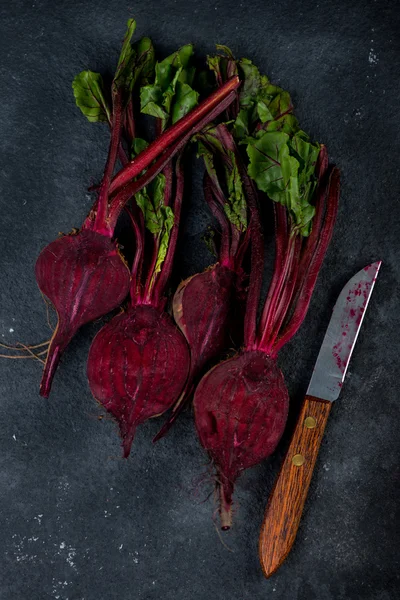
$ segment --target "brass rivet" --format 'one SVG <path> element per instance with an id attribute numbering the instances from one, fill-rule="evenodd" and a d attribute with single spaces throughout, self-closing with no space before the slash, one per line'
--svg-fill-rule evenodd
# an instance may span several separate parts
<path id="1" fill-rule="evenodd" d="M 292 463 L 296 466 L 301 466 L 304 464 L 305 460 L 304 456 L 303 456 L 300 454 L 296 454 L 292 459 Z"/>
<path id="2" fill-rule="evenodd" d="M 313 417 L 310 416 L 305 419 L 304 424 L 306 428 L 311 429 L 315 428 L 317 424 L 316 419 Z"/>

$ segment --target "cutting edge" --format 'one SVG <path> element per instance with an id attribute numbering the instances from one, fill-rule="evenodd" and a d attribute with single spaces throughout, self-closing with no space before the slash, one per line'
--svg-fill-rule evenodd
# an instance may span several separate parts
<path id="1" fill-rule="evenodd" d="M 338 398 L 361 327 L 382 262 L 376 261 L 356 273 L 344 286 L 338 297 L 323 341 L 321 346 L 307 392 L 307 394 L 325 400 L 333 401 Z M 366 290 L 361 290 L 362 283 L 366 286 Z M 346 345 L 342 339 L 348 336 Z M 343 345 L 347 346 L 343 351 Z M 371 276 L 366 277 L 366 273 Z"/>

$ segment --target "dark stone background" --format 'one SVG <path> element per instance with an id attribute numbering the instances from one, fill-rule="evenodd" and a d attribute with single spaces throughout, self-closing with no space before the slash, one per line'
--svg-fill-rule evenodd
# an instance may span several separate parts
<path id="1" fill-rule="evenodd" d="M 41 365 L 28 361 L 0 361 L 0 596 L 1 600 L 111 600 L 209 600 L 393 600 L 399 597 L 398 461 L 399 283 L 400 274 L 399 147 L 399 11 L 395 1 L 262 1 L 244 2 L 175 0 L 138 2 L 119 0 L 13 0 L 0 6 L 0 193 L 2 228 L 0 240 L 1 271 L 0 338 L 5 342 L 36 342 L 49 336 L 44 307 L 32 270 L 39 251 L 60 232 L 80 225 L 91 203 L 85 188 L 101 176 L 108 143 L 107 128 L 87 123 L 74 104 L 70 83 L 82 68 L 113 70 L 128 16 L 136 16 L 139 33 L 153 36 L 162 55 L 191 40 L 200 54 L 212 51 L 214 42 L 227 43 L 238 56 L 250 56 L 274 81 L 291 90 L 303 128 L 328 146 L 332 160 L 343 170 L 343 192 L 335 235 L 317 285 L 309 315 L 300 332 L 279 358 L 293 401 L 288 431 L 273 459 L 246 473 L 237 484 L 235 528 L 223 537 L 232 552 L 221 544 L 212 520 L 213 500 L 202 503 L 212 485 L 209 475 L 201 485 L 195 480 L 207 471 L 207 461 L 195 437 L 191 416 L 188 412 L 165 441 L 154 447 L 151 441 L 161 421 L 148 423 L 139 431 L 131 459 L 122 461 L 116 428 L 109 420 L 97 421 L 99 411 L 88 390 L 84 366 L 89 344 L 99 324 L 86 327 L 71 344 L 56 378 L 49 402 L 37 396 Z M 285 564 L 269 582 L 262 577 L 257 556 L 257 541 L 263 510 L 321 342 L 335 298 L 348 278 L 361 267 L 380 258 L 384 262 L 339 402 L 334 406 L 296 544 Z M 211 262 L 200 239 L 208 218 L 195 177 L 181 256 L 181 276 L 198 271 Z"/>

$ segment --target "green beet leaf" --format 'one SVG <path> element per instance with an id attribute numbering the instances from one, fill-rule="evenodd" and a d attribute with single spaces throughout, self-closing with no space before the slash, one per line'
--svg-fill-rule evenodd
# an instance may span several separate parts
<path id="1" fill-rule="evenodd" d="M 193 54 L 193 46 L 189 44 L 184 46 L 161 62 L 155 64 L 155 82 L 141 88 L 141 109 L 142 113 L 153 116 L 162 120 L 162 128 L 164 129 L 170 119 L 173 124 L 185 115 L 197 105 L 198 99 L 198 93 L 190 87 L 192 86 L 195 70 L 189 65 Z"/>
<path id="2" fill-rule="evenodd" d="M 244 231 L 247 227 L 247 207 L 246 200 L 244 195 L 242 183 L 237 164 L 234 153 L 229 150 L 229 154 L 231 161 L 232 168 L 226 167 L 226 174 L 228 191 L 229 195 L 228 202 L 224 205 L 224 209 L 230 221 L 236 226 L 239 231 Z"/>
<path id="3" fill-rule="evenodd" d="M 134 77 L 135 81 L 134 84 L 138 83 L 141 86 L 147 85 L 154 79 L 155 57 L 155 52 L 153 44 L 150 38 L 146 37 L 143 37 L 132 46 L 136 54 L 134 70 Z"/>
<path id="4" fill-rule="evenodd" d="M 112 86 L 113 95 L 122 89 L 124 102 L 128 102 L 133 88 L 136 83 L 143 85 L 148 84 L 154 74 L 155 54 L 153 44 L 149 38 L 144 37 L 132 45 L 131 41 L 136 28 L 135 20 L 129 19 L 124 40 Z M 105 97 L 103 80 L 100 74 L 88 70 L 80 72 L 74 79 L 72 85 L 76 103 L 88 120 L 92 122 L 111 122 L 111 109 Z"/>
<path id="5" fill-rule="evenodd" d="M 266 76 L 260 74 L 259 69 L 249 60 L 244 58 L 237 62 L 240 75 L 243 82 L 239 98 L 240 106 L 240 110 L 234 126 L 234 136 L 241 141 L 247 137 L 253 135 L 257 135 L 257 130 L 261 128 L 265 130 L 268 129 L 270 124 L 284 118 L 290 114 L 293 109 L 289 93 L 278 86 L 271 84 Z M 286 121 L 279 126 L 273 126 L 271 129 L 281 130 L 285 124 L 285 132 L 292 133 Z"/>
<path id="6" fill-rule="evenodd" d="M 199 95 L 189 84 L 178 81 L 177 83 L 175 96 L 172 107 L 171 115 L 172 119 L 172 123 L 175 123 L 192 110 L 197 104 Z"/>
<path id="7" fill-rule="evenodd" d="M 247 146 L 247 151 L 250 162 L 248 168 L 248 173 L 255 181 L 259 189 L 269 194 L 273 200 L 271 193 L 275 194 L 277 190 L 282 191 L 284 188 L 281 162 L 285 157 L 289 155 L 289 149 L 287 143 L 290 137 L 286 134 L 281 132 L 268 132 Z"/>
<path id="8" fill-rule="evenodd" d="M 146 149 L 148 145 L 149 145 L 147 141 L 141 138 L 135 137 L 132 142 L 131 153 L 132 159 Z"/>
<path id="9" fill-rule="evenodd" d="M 137 204 L 142 211 L 146 228 L 153 234 L 158 243 L 158 254 L 152 278 L 161 270 L 161 266 L 165 259 L 169 243 L 170 233 L 174 223 L 174 214 L 171 208 L 164 205 L 166 178 L 162 173 L 157 175 L 151 184 L 143 189 L 134 196 Z M 132 148 L 133 157 L 138 154 L 147 147 L 148 143 L 144 140 L 140 138 L 136 138 L 133 143 Z"/>
<path id="10" fill-rule="evenodd" d="M 131 43 L 132 38 L 136 29 L 136 23 L 134 19 L 128 19 L 127 28 L 117 66 L 112 86 L 113 92 L 114 93 L 123 88 L 127 92 L 131 92 L 133 87 L 134 81 L 133 69 L 136 57 L 136 53 Z M 125 94 L 127 102 L 127 98 L 128 94 Z"/>
<path id="11" fill-rule="evenodd" d="M 170 235 L 171 230 L 174 224 L 174 214 L 171 208 L 163 205 L 160 210 L 162 217 L 162 228 L 160 234 L 160 241 L 156 264 L 154 271 L 154 275 L 161 271 L 161 266 L 164 261 L 166 256 L 169 243 Z"/>
<path id="12" fill-rule="evenodd" d="M 240 75 L 243 82 L 240 93 L 240 106 L 245 109 L 252 108 L 260 92 L 261 80 L 261 76 L 257 67 L 249 59 L 243 58 L 238 63 Z"/>
<path id="13" fill-rule="evenodd" d="M 224 210 L 231 223 L 233 223 L 239 231 L 244 231 L 247 227 L 247 205 L 244 193 L 241 179 L 235 155 L 232 151 L 226 149 L 219 138 L 219 133 L 218 126 L 206 129 L 196 137 L 198 144 L 198 150 L 197 155 L 202 157 L 204 161 L 206 169 L 215 187 L 219 190 L 221 197 L 225 197 L 226 201 L 224 205 Z M 222 165 L 224 176 L 224 182 L 221 184 L 215 164 L 216 159 Z M 221 185 L 225 185 L 228 193 L 224 194 Z"/>
<path id="14" fill-rule="evenodd" d="M 90 122 L 111 122 L 111 114 L 110 109 L 104 95 L 104 86 L 102 76 L 98 73 L 88 70 L 82 72 L 75 76 L 72 85 L 73 91 L 77 105 Z"/>
<path id="15" fill-rule="evenodd" d="M 319 152 L 319 146 L 310 142 L 304 132 L 299 131 L 292 137 L 281 131 L 269 131 L 247 146 L 247 151 L 250 161 L 248 168 L 248 173 L 255 181 L 260 190 L 266 192 L 271 199 L 282 204 L 288 209 L 292 219 L 294 229 L 303 236 L 308 236 L 311 230 L 312 220 L 315 213 L 314 207 L 311 203 L 316 184 L 315 167 Z"/>
<path id="16" fill-rule="evenodd" d="M 146 37 L 140 39 L 139 41 L 132 45 L 131 41 L 137 25 L 133 19 L 129 19 L 125 36 L 112 86 L 113 95 L 119 91 L 123 93 L 123 102 L 128 103 L 131 96 L 133 88 L 136 84 L 143 85 L 147 84 L 153 76 L 155 61 L 155 52 L 151 39 Z"/>
<path id="17" fill-rule="evenodd" d="M 144 188 L 135 195 L 136 202 L 143 212 L 145 225 L 146 227 L 152 234 L 157 235 L 162 232 L 164 216 L 161 209 L 164 208 L 165 177 L 163 174 L 159 174 L 148 188 Z"/>
<path id="18" fill-rule="evenodd" d="M 210 254 L 216 258 L 218 257 L 218 253 L 216 248 L 215 239 L 215 230 L 210 226 L 208 226 L 205 232 L 202 236 L 202 240 L 205 244 Z"/>

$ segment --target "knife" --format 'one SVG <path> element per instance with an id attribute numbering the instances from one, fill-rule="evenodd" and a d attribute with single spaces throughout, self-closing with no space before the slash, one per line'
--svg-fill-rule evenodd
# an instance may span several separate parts
<path id="1" fill-rule="evenodd" d="M 296 536 L 306 498 L 327 420 L 333 403 L 339 396 L 349 363 L 381 265 L 381 260 L 364 268 L 351 278 L 342 290 L 334 307 L 331 319 L 320 350 L 296 427 L 278 477 L 269 499 L 260 533 L 259 550 L 261 564 L 265 577 L 270 577 L 281 565 L 290 551 Z"/>

